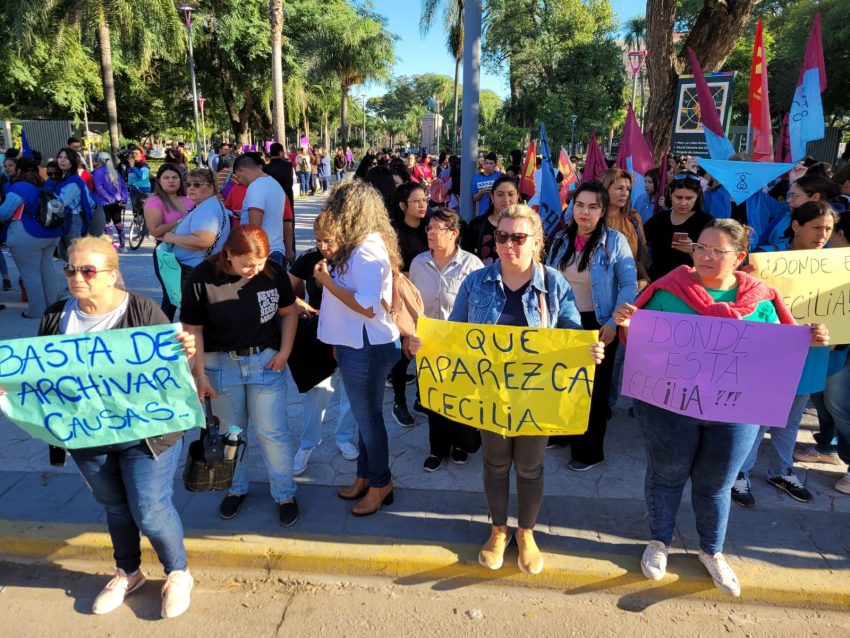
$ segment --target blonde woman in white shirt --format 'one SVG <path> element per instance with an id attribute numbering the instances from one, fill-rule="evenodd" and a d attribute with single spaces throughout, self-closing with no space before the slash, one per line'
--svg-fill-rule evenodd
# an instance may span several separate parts
<path id="1" fill-rule="evenodd" d="M 425 230 L 429 249 L 414 258 L 409 269 L 409 277 L 422 295 L 425 308 L 425 315 L 430 318 L 444 320 L 448 319 L 461 284 L 469 273 L 484 267 L 482 261 L 472 253 L 462 250 L 458 244 L 461 220 L 458 214 L 447 208 L 438 208 L 433 210 Z M 479 431 L 426 409 L 428 415 L 430 452 L 423 465 L 425 472 L 433 472 L 443 467 L 449 456 L 454 464 L 465 464 L 468 459 L 468 453 L 476 451 L 482 445 Z"/>
<path id="2" fill-rule="evenodd" d="M 387 434 L 382 411 L 385 378 L 400 355 L 399 331 L 381 302 L 392 303 L 392 273 L 401 269 L 402 261 L 395 233 L 390 224 L 381 193 L 361 179 L 339 183 L 331 192 L 317 221 L 324 228 L 332 228 L 339 247 L 332 257 L 316 264 L 314 279 L 325 288 L 319 318 L 318 339 L 334 346 L 340 373 L 359 431 L 359 454 L 356 480 L 352 485 L 339 490 L 338 495 L 345 500 L 359 500 L 352 509 L 353 514 L 362 516 L 373 514 L 383 505 L 393 503 L 393 489 L 389 467 Z"/>

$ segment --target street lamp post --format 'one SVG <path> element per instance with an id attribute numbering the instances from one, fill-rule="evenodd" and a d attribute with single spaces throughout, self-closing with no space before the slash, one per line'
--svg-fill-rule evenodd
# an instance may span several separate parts
<path id="1" fill-rule="evenodd" d="M 363 129 L 362 133 L 363 145 L 363 150 L 365 156 L 367 148 L 366 137 L 366 93 L 361 93 L 363 113 Z"/>
<path id="2" fill-rule="evenodd" d="M 203 165 L 203 159 L 201 156 L 201 141 L 199 129 L 198 95 L 197 90 L 194 59 L 193 54 L 193 46 L 191 28 L 191 17 L 195 7 L 186 3 L 182 3 L 176 7 L 184 13 L 187 32 L 189 59 L 189 65 L 192 88 L 194 124 L 196 147 L 196 154 L 198 165 Z"/>
<path id="3" fill-rule="evenodd" d="M 571 115 L 572 128 L 571 135 L 570 154 L 575 156 L 575 134 L 577 117 L 576 113 Z"/>
<path id="4" fill-rule="evenodd" d="M 206 99 L 202 96 L 198 98 L 200 107 L 201 125 L 201 131 L 203 147 L 203 158 L 206 160 L 208 157 L 208 142 L 206 129 L 205 124 L 205 103 Z"/>
<path id="5" fill-rule="evenodd" d="M 631 102 L 634 108 L 636 97 L 637 80 L 648 51 L 642 50 L 640 51 L 631 51 L 628 53 L 630 66 L 633 76 L 632 97 Z"/>

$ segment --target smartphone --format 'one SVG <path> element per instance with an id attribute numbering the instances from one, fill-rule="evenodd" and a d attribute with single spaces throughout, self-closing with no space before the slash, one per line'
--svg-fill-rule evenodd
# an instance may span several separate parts
<path id="1" fill-rule="evenodd" d="M 690 241 L 690 238 L 688 234 L 684 232 L 674 232 L 673 237 L 673 242 L 682 243 Z"/>

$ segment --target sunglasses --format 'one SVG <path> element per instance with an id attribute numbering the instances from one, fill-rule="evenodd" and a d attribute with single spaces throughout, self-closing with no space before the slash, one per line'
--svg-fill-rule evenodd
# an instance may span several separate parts
<path id="1" fill-rule="evenodd" d="M 499 244 L 506 244 L 510 240 L 513 244 L 521 246 L 525 244 L 530 235 L 526 233 L 508 233 L 501 231 L 496 231 L 494 235 L 495 242 Z"/>
<path id="2" fill-rule="evenodd" d="M 75 265 L 65 263 L 62 268 L 63 274 L 68 278 L 74 277 L 77 272 L 80 272 L 86 281 L 93 279 L 99 272 L 109 272 L 111 269 L 98 270 L 95 266 L 91 265 L 73 266 Z"/>
<path id="3" fill-rule="evenodd" d="M 49 178 L 57 178 L 61 177 L 62 173 L 59 171 L 48 171 L 47 174 Z"/>
<path id="4" fill-rule="evenodd" d="M 202 182 L 188 181 L 190 182 L 186 182 L 185 186 L 188 188 L 200 188 L 203 186 L 211 186 L 211 184 L 207 182 Z"/>

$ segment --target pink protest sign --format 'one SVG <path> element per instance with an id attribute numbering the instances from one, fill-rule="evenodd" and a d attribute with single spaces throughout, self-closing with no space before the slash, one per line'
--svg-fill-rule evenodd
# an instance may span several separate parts
<path id="1" fill-rule="evenodd" d="M 673 412 L 711 421 L 785 427 L 807 354 L 811 337 L 809 328 L 675 313 L 640 310 L 631 318 L 623 375 L 621 393 Z"/>

